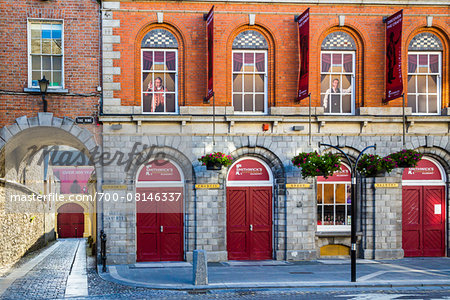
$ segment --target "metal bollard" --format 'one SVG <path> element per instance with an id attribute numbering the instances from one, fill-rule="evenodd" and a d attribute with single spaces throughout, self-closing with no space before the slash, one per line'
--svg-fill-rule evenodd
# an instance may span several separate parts
<path id="1" fill-rule="evenodd" d="M 102 268 L 102 272 L 106 272 L 106 244 L 107 238 L 106 240 L 107 235 L 105 234 L 103 230 L 102 229 L 100 233 L 101 243 L 101 254 Z"/>

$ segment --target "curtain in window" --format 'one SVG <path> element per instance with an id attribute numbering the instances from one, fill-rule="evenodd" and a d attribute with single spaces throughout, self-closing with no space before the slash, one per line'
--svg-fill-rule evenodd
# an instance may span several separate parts
<path id="1" fill-rule="evenodd" d="M 263 54 L 261 55 L 256 54 L 256 60 L 255 58 L 256 68 L 258 72 L 264 72 L 265 70 L 265 56 Z"/>
<path id="2" fill-rule="evenodd" d="M 329 54 L 323 54 L 322 57 L 322 72 L 329 72 L 331 65 L 331 55 Z"/>
<path id="3" fill-rule="evenodd" d="M 353 62 L 352 55 L 344 55 L 344 60 L 343 64 L 345 72 L 352 72 L 353 70 Z"/>
<path id="4" fill-rule="evenodd" d="M 152 56 L 153 52 L 148 51 L 144 51 L 143 54 L 143 65 L 144 63 L 143 69 L 146 70 L 150 70 L 152 68 L 153 62 L 153 58 Z"/>
<path id="5" fill-rule="evenodd" d="M 417 56 L 415 55 L 409 55 L 408 58 L 408 73 L 415 73 L 417 66 Z"/>
<path id="6" fill-rule="evenodd" d="M 439 71 L 438 59 L 438 55 L 430 55 L 430 69 L 432 73 L 438 73 Z"/>
<path id="7" fill-rule="evenodd" d="M 166 52 L 166 65 L 168 70 L 175 70 L 175 52 Z"/>
<path id="8" fill-rule="evenodd" d="M 234 71 L 238 72 L 241 71 L 243 63 L 243 57 L 242 53 L 234 53 L 233 58 L 233 71 Z"/>

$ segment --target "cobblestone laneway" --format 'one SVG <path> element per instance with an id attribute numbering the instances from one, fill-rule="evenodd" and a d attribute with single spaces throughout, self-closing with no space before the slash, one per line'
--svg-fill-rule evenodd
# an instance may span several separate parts
<path id="1" fill-rule="evenodd" d="M 78 246 L 81 242 L 77 239 L 59 240 L 59 245 L 55 250 L 23 277 L 16 280 L 12 284 L 3 294 L 0 299 L 26 299 L 30 300 L 35 299 L 51 299 L 64 298 L 67 279 L 69 275 L 75 254 Z"/>

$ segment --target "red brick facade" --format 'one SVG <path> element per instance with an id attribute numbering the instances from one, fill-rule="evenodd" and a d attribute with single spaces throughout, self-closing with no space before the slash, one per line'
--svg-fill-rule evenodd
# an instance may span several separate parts
<path id="1" fill-rule="evenodd" d="M 7 0 L 0 3 L 0 35 L 2 41 L 0 45 L 0 128 L 13 123 L 16 118 L 23 116 L 34 117 L 38 112 L 43 112 L 42 95 L 25 93 L 23 89 L 28 87 L 27 19 L 43 19 L 63 21 L 64 57 L 64 89 L 68 89 L 68 94 L 49 94 L 45 97 L 48 101 L 48 112 L 53 113 L 55 117 L 95 116 L 97 114 L 100 95 L 97 91 L 97 87 L 101 85 L 100 78 L 100 5 L 94 0 L 71 0 L 67 1 L 59 0 L 50 1 L 28 0 Z M 74 95 L 79 93 L 85 96 Z"/>
<path id="2" fill-rule="evenodd" d="M 407 72 L 407 49 L 410 41 L 417 33 L 426 31 L 434 33 L 441 39 L 444 47 L 442 58 L 442 108 L 449 107 L 449 25 L 448 8 L 419 6 L 327 5 L 310 5 L 311 11 L 310 89 L 314 106 L 320 106 L 320 54 L 322 40 L 333 31 L 345 31 L 353 37 L 357 45 L 356 58 L 356 108 L 363 106 L 381 106 L 384 95 L 384 69 L 385 25 L 382 18 L 403 9 L 404 15 L 402 45 L 404 79 Z M 121 75 L 114 75 L 114 82 L 121 82 L 121 90 L 114 92 L 114 98 L 121 98 L 121 106 L 140 106 L 140 45 L 142 37 L 151 29 L 159 27 L 169 29 L 179 40 L 179 105 L 203 105 L 202 100 L 206 92 L 206 25 L 202 15 L 211 9 L 212 3 L 186 2 L 182 1 L 146 2 L 122 1 L 119 10 L 113 10 L 112 20 L 120 20 L 120 27 L 113 29 L 113 35 L 120 35 L 120 43 L 114 45 L 114 51 L 120 51 L 120 59 L 114 60 L 114 67 L 121 67 Z M 297 29 L 294 16 L 302 13 L 308 6 L 291 4 L 257 4 L 225 3 L 217 2 L 215 6 L 215 63 L 214 80 L 217 105 L 231 105 L 231 48 L 234 37 L 241 31 L 249 28 L 260 31 L 266 38 L 269 43 L 269 106 L 307 106 L 307 101 L 303 101 L 299 104 L 295 102 L 296 88 L 299 65 L 297 37 Z M 164 24 L 157 24 L 157 11 L 164 11 Z M 256 26 L 249 26 L 249 13 L 256 14 Z M 345 15 L 345 26 L 339 28 L 338 15 Z M 433 27 L 426 27 L 427 15 L 433 15 Z M 402 106 L 400 98 L 386 105 L 395 107 Z"/>

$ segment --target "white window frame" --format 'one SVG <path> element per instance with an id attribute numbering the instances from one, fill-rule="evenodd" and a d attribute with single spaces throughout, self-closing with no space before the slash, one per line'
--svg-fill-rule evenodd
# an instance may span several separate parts
<path id="1" fill-rule="evenodd" d="M 231 80 L 231 91 L 232 95 L 231 99 L 231 103 L 234 109 L 234 101 L 233 99 L 235 94 L 239 94 L 243 95 L 242 100 L 242 108 L 244 108 L 244 94 L 253 94 L 253 111 L 234 111 L 234 114 L 253 115 L 266 115 L 268 112 L 268 50 L 246 49 L 232 49 Z M 255 94 L 261 94 L 254 92 L 244 92 L 244 77 L 242 83 L 242 92 L 234 92 L 234 80 L 233 76 L 236 74 L 241 74 L 243 75 L 248 74 L 259 75 L 263 72 L 245 72 L 247 71 L 234 72 L 234 53 L 243 53 L 243 62 L 244 60 L 245 53 L 264 53 L 265 57 L 264 85 L 264 112 L 255 111 Z M 253 78 L 253 90 L 255 90 L 255 81 Z M 255 69 L 256 67 L 256 61 L 255 63 Z M 244 68 L 244 61 L 243 66 Z"/>
<path id="2" fill-rule="evenodd" d="M 48 89 L 56 90 L 60 90 L 65 88 L 65 80 L 64 76 L 65 70 L 65 65 L 64 61 L 65 57 L 65 51 L 64 47 L 65 43 L 64 36 L 65 36 L 64 29 L 64 19 L 49 19 L 45 18 L 41 19 L 31 18 L 27 18 L 27 45 L 28 67 L 28 85 L 27 85 L 29 89 L 35 89 L 39 90 L 39 87 L 32 87 L 32 65 L 31 42 L 31 28 L 30 23 L 57 23 L 62 25 L 61 38 L 61 80 L 61 86 L 48 86 Z M 50 82 L 50 78 L 45 78 L 48 79 Z"/>
<path id="3" fill-rule="evenodd" d="M 417 96 L 420 95 L 427 95 L 427 112 L 412 112 L 413 115 L 440 115 L 442 107 L 442 98 L 441 100 L 442 94 L 441 90 L 442 88 L 441 80 L 442 74 L 442 51 L 408 51 L 407 61 L 409 65 L 409 55 L 428 55 L 428 63 L 429 61 L 429 55 L 438 55 L 438 73 L 417 73 L 419 66 L 419 62 L 417 59 L 417 66 L 416 73 L 409 73 L 408 71 L 407 78 L 407 85 L 409 81 L 408 78 L 410 75 L 415 77 L 416 83 L 415 81 L 416 91 L 418 87 L 417 82 L 417 75 L 427 75 L 425 76 L 437 75 L 437 80 L 436 87 L 437 91 L 436 95 L 437 99 L 437 113 L 429 113 L 428 111 L 429 107 L 428 102 L 428 76 L 426 80 L 427 88 L 427 93 L 413 93 L 416 97 L 416 111 L 419 108 Z M 409 104 L 410 99 L 409 93 L 407 99 Z"/>
<path id="4" fill-rule="evenodd" d="M 355 115 L 355 76 L 356 64 L 355 66 L 356 60 L 356 50 L 322 50 L 320 53 L 320 78 L 323 75 L 331 75 L 330 78 L 332 78 L 332 75 L 341 76 L 351 75 L 351 88 L 352 86 L 351 93 L 351 113 L 342 113 L 342 98 L 341 96 L 340 109 L 341 113 L 337 113 L 329 112 L 330 113 L 325 112 L 326 115 Z M 335 54 L 352 54 L 352 73 L 347 73 L 343 71 L 339 73 L 327 72 L 322 72 L 322 54 L 331 54 L 331 58 Z M 340 84 L 339 88 L 342 92 L 342 80 L 339 80 Z M 320 95 L 321 100 L 323 94 L 321 90 Z M 330 83 L 330 89 L 332 84 L 332 80 Z M 320 79 L 320 85 L 322 82 Z M 331 70 L 332 64 L 330 68 Z"/>
<path id="5" fill-rule="evenodd" d="M 178 48 L 141 48 L 141 63 L 140 78 L 141 84 L 140 82 L 141 104 L 141 109 L 143 114 L 179 114 L 178 91 Z M 171 74 L 175 74 L 175 112 L 144 112 L 144 93 L 143 80 L 142 80 L 144 72 L 147 73 L 158 73 Z M 144 63 L 143 62 L 143 53 L 146 51 L 150 51 L 155 52 L 162 51 L 166 52 L 167 51 L 175 52 L 175 71 L 162 70 L 154 71 L 147 70 L 143 70 Z M 166 107 L 166 102 L 165 102 L 163 107 Z M 165 96 L 164 101 L 167 101 Z M 174 92 L 169 92 L 172 93 Z"/>

